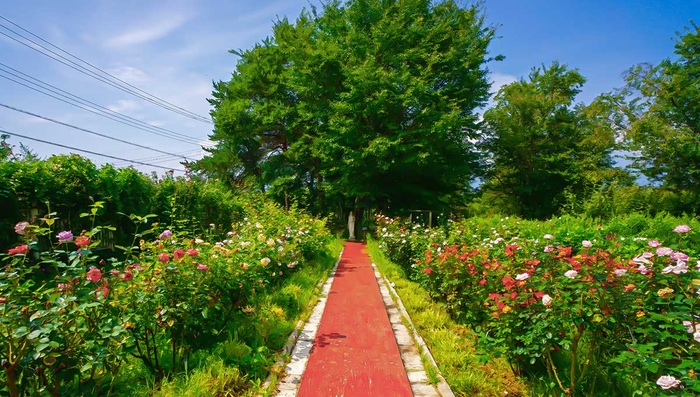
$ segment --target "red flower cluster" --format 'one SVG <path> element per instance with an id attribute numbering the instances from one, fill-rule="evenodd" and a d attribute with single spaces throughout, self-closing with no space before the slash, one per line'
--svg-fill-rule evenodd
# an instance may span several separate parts
<path id="1" fill-rule="evenodd" d="M 8 254 L 11 255 L 25 255 L 29 250 L 28 245 L 24 244 L 25 245 L 20 245 L 8 250 Z"/>

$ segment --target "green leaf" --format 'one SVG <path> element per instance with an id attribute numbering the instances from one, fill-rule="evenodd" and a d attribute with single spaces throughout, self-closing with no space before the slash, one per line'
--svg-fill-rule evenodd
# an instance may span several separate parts
<path id="1" fill-rule="evenodd" d="M 17 328 L 13 331 L 13 337 L 17 339 L 21 338 L 25 336 L 29 333 L 28 329 L 26 326 L 22 326 Z"/>

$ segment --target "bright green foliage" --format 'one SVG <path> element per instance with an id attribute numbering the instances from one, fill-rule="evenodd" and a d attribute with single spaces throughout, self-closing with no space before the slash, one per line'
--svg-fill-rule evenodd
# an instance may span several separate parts
<path id="1" fill-rule="evenodd" d="M 616 131 L 614 120 L 614 96 L 600 96 L 588 106 L 575 104 L 574 100 L 586 80 L 581 74 L 555 62 L 550 67 L 533 69 L 528 78 L 502 87 L 495 99 L 495 105 L 484 114 L 486 135 L 484 148 L 490 157 L 484 190 L 508 202 L 510 212 L 529 218 L 544 218 L 557 212 L 570 194 L 577 196 L 583 195 L 588 188 L 605 182 L 613 176 L 611 155 Z"/>
<path id="2" fill-rule="evenodd" d="M 452 222 L 439 229 L 426 229 L 379 216 L 381 246 L 389 258 L 402 265 L 409 277 L 418 282 L 459 321 L 474 328 L 479 335 L 477 342 L 485 357 L 502 355 L 508 359 L 515 371 L 546 386 L 546 395 L 579 396 L 696 396 L 700 391 L 698 356 L 700 352 L 700 326 L 695 315 L 700 299 L 696 263 L 699 258 L 700 224 L 696 218 L 651 217 L 636 214 L 611 220 L 600 226 L 596 220 L 566 216 L 542 222 L 511 218 L 474 218 Z M 679 383 L 667 391 L 656 381 L 672 375 Z"/>
<path id="3" fill-rule="evenodd" d="M 282 19 L 274 26 L 273 35 L 251 49 L 235 53 L 241 57 L 231 81 L 216 83 L 212 101 L 215 130 L 211 138 L 218 146 L 200 164 L 206 171 L 235 180 L 249 180 L 282 202 L 292 200 L 317 212 L 327 212 L 339 205 L 352 205 L 356 202 L 395 209 L 421 207 L 433 208 L 462 197 L 477 169 L 477 155 L 470 142 L 476 137 L 476 117 L 473 110 L 486 102 L 489 84 L 486 77 L 487 47 L 495 32 L 484 26 L 478 7 L 460 7 L 455 2 L 354 0 L 342 4 L 336 0 L 325 5 L 322 12 L 303 13 L 294 24 Z"/>
<path id="4" fill-rule="evenodd" d="M 700 87 L 698 80 L 700 73 L 700 28 L 694 24 L 676 41 L 675 60 L 666 59 L 657 66 L 647 64 L 639 65 L 630 69 L 627 76 L 626 94 L 631 98 L 627 110 L 630 124 L 627 136 L 630 149 L 635 151 L 634 166 L 652 181 L 657 182 L 676 192 L 687 191 L 692 195 L 687 206 L 695 213 L 700 212 L 698 201 L 700 197 Z"/>
<path id="5" fill-rule="evenodd" d="M 329 237 L 323 222 L 297 210 L 286 211 L 257 194 L 238 198 L 246 218 L 226 228 L 226 240 L 217 239 L 217 231 L 167 230 L 153 221 L 157 215 L 130 215 L 135 231 L 130 244 L 118 248 L 123 251 L 122 259 L 101 259 L 95 252 L 105 231 L 115 231 L 113 226 L 99 226 L 99 215 L 105 204 L 97 200 L 80 218 L 86 219 L 89 227 L 78 236 L 63 228 L 56 212 L 14 226 L 14 231 L 21 243 L 0 256 L 0 386 L 0 394 L 15 397 L 26 395 L 124 395 L 123 391 L 139 381 L 119 371 L 140 362 L 149 375 L 143 381 L 158 388 L 164 378 L 196 367 L 191 356 L 217 346 L 218 342 L 236 339 L 261 341 L 260 362 L 248 364 L 227 361 L 243 373 L 260 379 L 271 364 L 271 354 L 266 353 L 268 341 L 273 349 L 280 349 L 297 318 L 287 320 L 282 300 L 277 308 L 269 306 L 269 312 L 290 324 L 285 332 L 272 335 L 276 321 L 270 314 L 252 321 L 257 328 L 239 327 L 268 292 L 278 290 L 283 282 L 299 270 L 311 265 L 327 248 Z M 311 299 L 312 292 L 296 294 Z"/>
<path id="6" fill-rule="evenodd" d="M 15 156 L 7 161 L 0 161 L 0 250 L 4 251 L 16 242 L 16 237 L 11 232 L 12 225 L 20 221 L 30 220 L 33 209 L 39 217 L 47 213 L 47 203 L 62 216 L 57 222 L 65 229 L 69 229 L 77 234 L 82 230 L 89 230 L 90 223 L 80 216 L 78 209 L 88 207 L 95 199 L 105 202 L 100 211 L 100 218 L 117 228 L 108 242 L 125 245 L 131 242 L 134 225 L 124 214 L 139 213 L 152 213 L 158 216 L 156 220 L 162 224 L 171 225 L 177 230 L 203 231 L 211 229 L 209 224 L 215 224 L 219 233 L 241 218 L 241 205 L 233 191 L 222 183 L 174 178 L 170 173 L 156 180 L 132 168 L 115 168 L 108 164 L 98 168 L 89 160 L 78 155 L 68 155 L 52 156 L 44 161 L 27 155 L 20 157 Z"/>

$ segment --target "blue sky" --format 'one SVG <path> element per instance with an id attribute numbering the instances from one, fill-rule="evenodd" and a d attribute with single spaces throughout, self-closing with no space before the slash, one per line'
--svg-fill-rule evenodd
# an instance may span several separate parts
<path id="1" fill-rule="evenodd" d="M 146 91 L 194 113 L 208 115 L 211 80 L 228 80 L 237 59 L 227 50 L 247 48 L 271 33 L 271 22 L 284 15 L 293 20 L 310 2 L 306 0 L 239 0 L 222 2 L 204 1 L 106 0 L 100 1 L 4 0 L 0 6 L 0 15 L 81 58 Z M 675 32 L 681 31 L 691 18 L 700 21 L 700 1 L 662 0 L 655 1 L 571 0 L 486 0 L 485 9 L 488 23 L 498 25 L 498 38 L 491 47 L 492 54 L 503 54 L 507 59 L 490 65 L 495 88 L 526 75 L 532 67 L 558 60 L 578 69 L 589 79 L 579 99 L 587 103 L 600 93 L 622 85 L 622 72 L 632 65 L 641 62 L 657 62 L 672 55 Z M 180 116 L 101 83 L 0 35 L 0 62 L 76 95 L 129 116 L 192 137 L 205 145 L 211 125 Z M 5 104 L 108 135 L 172 153 L 184 153 L 193 159 L 203 155 L 197 145 L 170 140 L 104 119 L 0 78 L 0 104 Z M 166 167 L 181 168 L 176 160 L 162 159 L 163 154 L 122 144 L 0 108 L 0 128 L 32 137 L 129 159 L 142 159 Z M 41 156 L 71 151 L 12 137 L 10 143 L 24 142 Z M 88 155 L 97 165 L 114 160 Z M 136 167 L 146 172 L 162 170 L 144 166 Z M 13 35 L 1 27 L 0 32 Z M 15 28 L 0 19 L 2 24 Z"/>

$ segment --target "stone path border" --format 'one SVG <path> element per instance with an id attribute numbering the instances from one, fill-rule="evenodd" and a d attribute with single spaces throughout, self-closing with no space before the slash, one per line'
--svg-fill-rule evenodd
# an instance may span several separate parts
<path id="1" fill-rule="evenodd" d="M 397 293 L 389 281 L 379 271 L 376 265 L 372 263 L 374 272 L 401 355 L 413 392 L 415 397 L 455 397 L 449 386 L 440 372 L 427 346 L 422 338 L 417 332 Z M 284 353 L 274 366 L 279 368 L 284 364 L 286 355 L 291 352 L 291 361 L 286 365 L 284 373 L 287 375 L 277 385 L 277 393 L 270 393 L 278 397 L 296 397 L 303 373 L 306 368 L 313 344 L 336 272 L 343 253 L 342 251 L 329 277 L 323 285 L 321 295 L 308 320 L 305 324 L 300 320 L 296 328 L 289 337 L 284 349 Z M 424 354 L 436 369 L 438 380 L 437 385 L 430 385 L 422 362 L 420 352 Z M 270 382 L 269 376 L 263 390 L 269 390 Z M 411 329 L 411 333 L 401 319 L 405 319 Z"/>
<path id="2" fill-rule="evenodd" d="M 375 273 L 389 316 L 412 388 L 416 397 L 431 396 L 456 397 L 441 373 L 429 349 L 417 331 L 398 294 L 388 279 L 380 273 L 376 265 L 372 263 Z M 427 384 L 428 379 L 416 344 L 420 347 L 420 350 L 437 371 L 438 384 L 434 385 Z M 412 330 L 410 335 L 407 328 L 402 321 L 403 317 Z"/>
<path id="3" fill-rule="evenodd" d="M 296 392 L 301 382 L 301 376 L 306 367 L 308 360 L 311 348 L 313 344 L 333 281 L 344 250 L 341 250 L 337 260 L 327 279 L 319 282 L 318 287 L 323 287 L 319 298 L 307 322 L 299 320 L 294 330 L 290 335 L 283 349 L 282 355 L 275 364 L 271 373 L 281 373 L 280 369 L 284 367 L 286 376 L 277 385 L 277 389 L 278 393 L 269 390 L 271 385 L 271 375 L 268 376 L 262 389 L 270 392 L 270 395 L 275 395 L 279 397 L 291 397 L 296 396 Z M 288 354 L 291 354 L 291 361 L 285 367 L 286 359 Z"/>

